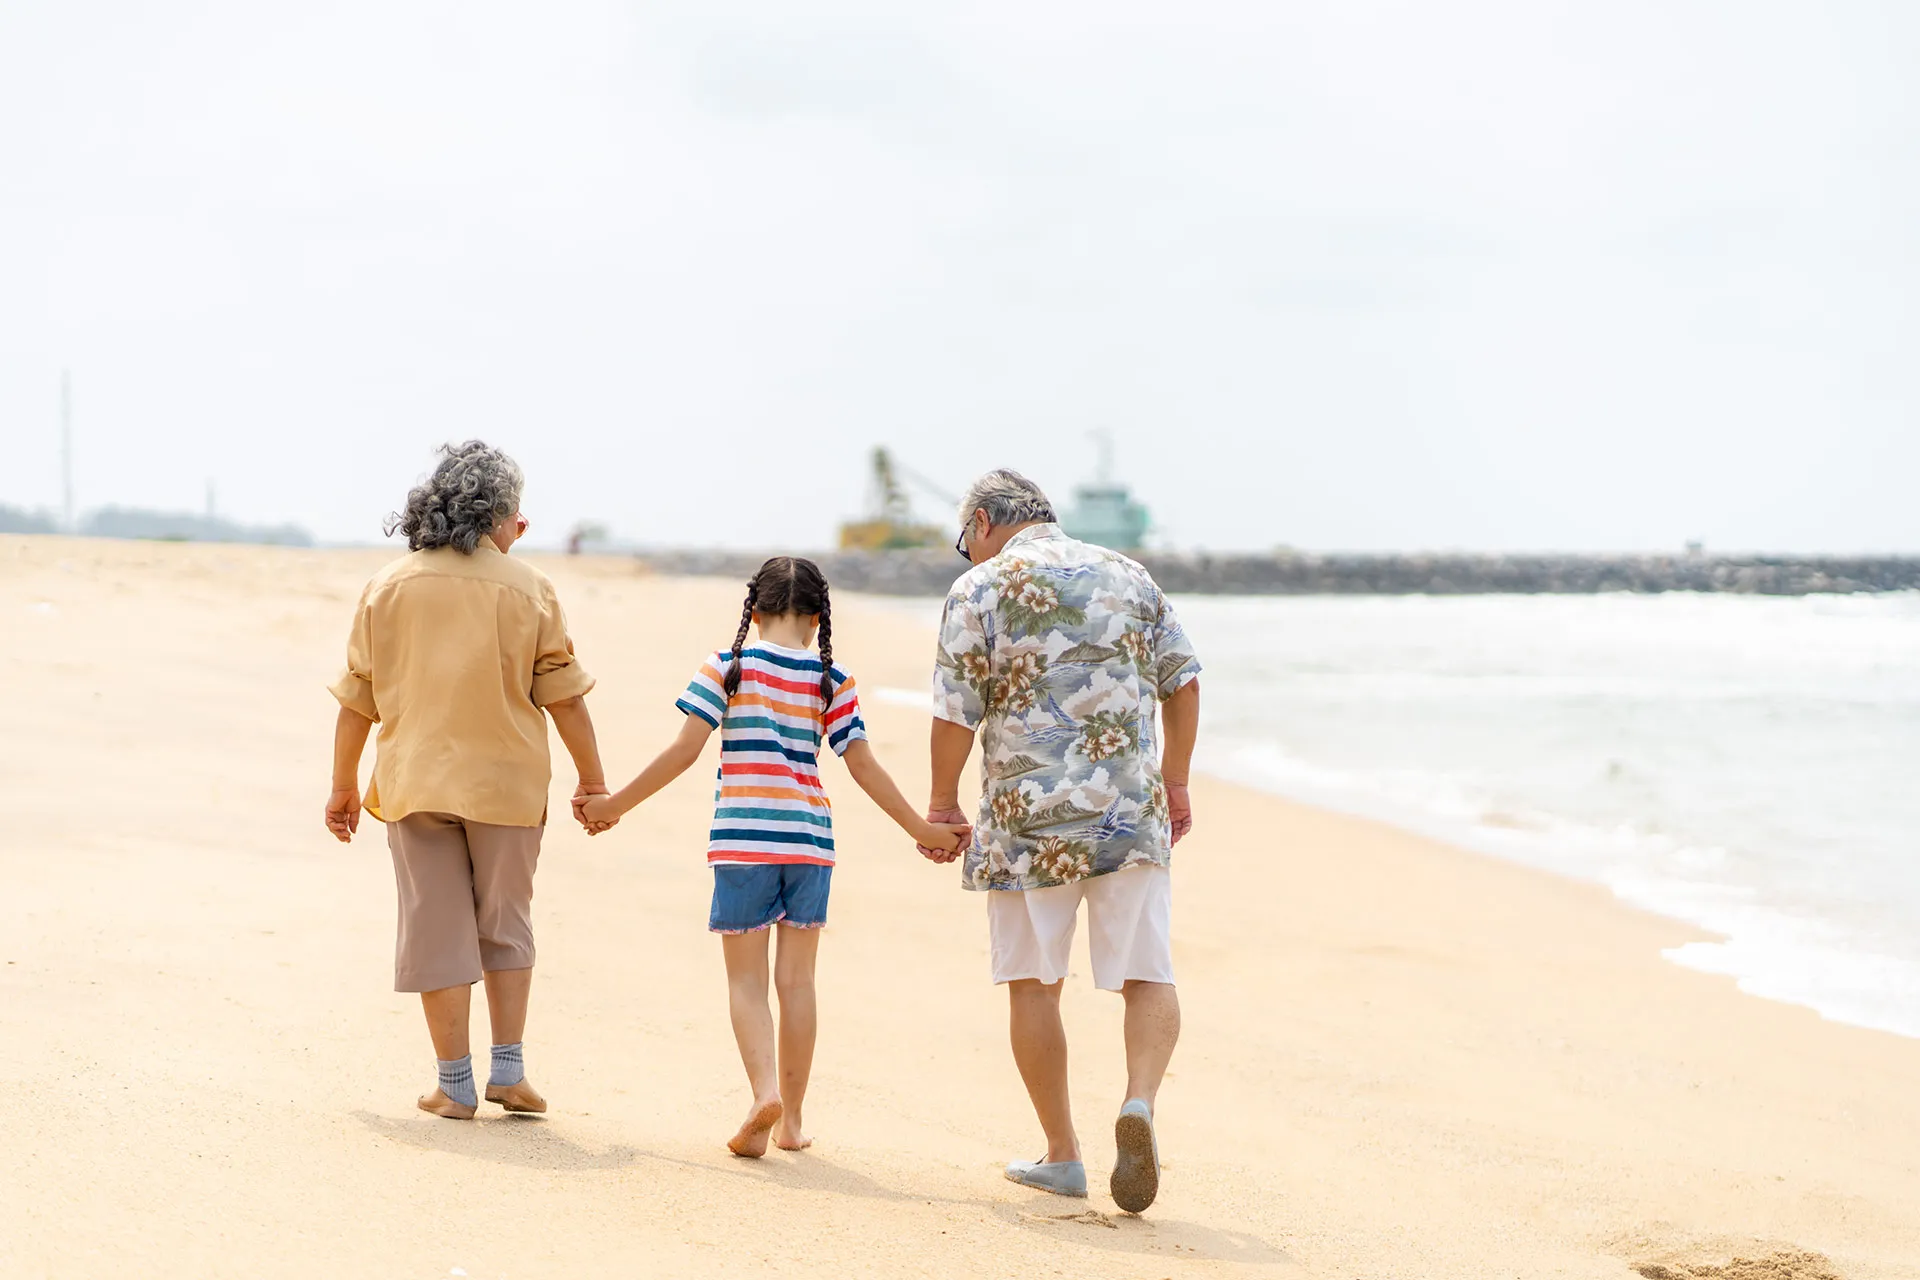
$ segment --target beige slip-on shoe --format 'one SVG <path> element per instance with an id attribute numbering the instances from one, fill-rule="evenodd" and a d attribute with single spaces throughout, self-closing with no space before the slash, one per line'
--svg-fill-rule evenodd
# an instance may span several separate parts
<path id="1" fill-rule="evenodd" d="M 489 1084 L 486 1090 L 485 1097 L 488 1102 L 497 1103 L 510 1113 L 526 1113 L 537 1114 L 547 1112 L 547 1101 L 523 1078 L 520 1082 L 507 1086 Z"/>
<path id="2" fill-rule="evenodd" d="M 422 1096 L 416 1101 L 419 1109 L 444 1118 L 466 1120 L 470 1120 L 475 1116 L 476 1108 L 459 1103 L 449 1097 L 441 1090 L 437 1088 L 430 1094 Z"/>

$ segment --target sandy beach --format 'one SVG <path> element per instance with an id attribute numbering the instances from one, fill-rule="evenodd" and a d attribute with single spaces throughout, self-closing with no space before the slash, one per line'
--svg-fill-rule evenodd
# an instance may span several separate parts
<path id="1" fill-rule="evenodd" d="M 707 766 L 593 841 L 564 819 L 573 780 L 561 758 L 535 902 L 540 958 L 527 1041 L 529 1076 L 554 1104 L 548 1117 L 439 1121 L 414 1110 L 433 1067 L 416 999 L 391 992 L 394 882 L 379 824 L 343 848 L 322 829 L 336 674 L 354 596 L 391 550 L 326 552 L 0 537 L 0 638 L 7 669 L 0 911 L 1 1276 L 547 1277 L 708 1275 L 1534 1277 L 1894 1280 L 1920 1272 L 1920 1042 L 1840 1026 L 1661 960 L 1691 930 L 1623 907 L 1603 891 L 1201 778 L 1194 787 L 1198 827 L 1176 856 L 1175 944 L 1187 1025 L 1159 1106 L 1164 1191 L 1144 1219 L 1120 1214 L 1103 1194 L 1122 1079 L 1118 1000 L 1071 978 L 1065 1001 L 1093 1200 L 1064 1202 L 1004 1182 L 1000 1167 L 1043 1146 L 1005 1043 L 1005 999 L 987 980 L 985 911 L 951 867 L 930 866 L 830 763 L 842 852 L 820 971 L 822 1028 L 805 1153 L 741 1162 L 723 1149 L 746 1104 L 716 943 L 706 931 Z M 601 681 L 590 701 L 611 773 L 629 777 L 677 727 L 674 696 L 739 615 L 735 584 L 645 577 L 626 560 L 536 559 L 560 587 L 582 658 Z M 861 680 L 874 747 L 910 797 L 924 795 L 927 711 L 881 691 L 924 689 L 933 638 L 884 601 L 835 600 L 836 654 Z"/>

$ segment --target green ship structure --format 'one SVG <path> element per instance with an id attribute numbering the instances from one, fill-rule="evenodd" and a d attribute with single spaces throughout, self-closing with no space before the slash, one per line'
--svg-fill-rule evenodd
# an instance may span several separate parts
<path id="1" fill-rule="evenodd" d="M 1107 431 L 1093 433 L 1100 447 L 1100 461 L 1094 482 L 1074 488 L 1072 505 L 1060 515 L 1063 530 L 1075 538 L 1121 552 L 1133 552 L 1141 549 L 1153 525 L 1148 508 L 1134 499 L 1129 488 L 1114 478 L 1112 437 Z"/>

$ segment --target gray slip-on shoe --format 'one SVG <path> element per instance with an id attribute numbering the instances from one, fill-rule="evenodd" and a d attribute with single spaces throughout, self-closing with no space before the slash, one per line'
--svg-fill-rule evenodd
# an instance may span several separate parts
<path id="1" fill-rule="evenodd" d="M 1160 1169 L 1151 1111 L 1145 1101 L 1133 1098 L 1125 1104 L 1116 1122 L 1115 1132 L 1117 1156 L 1110 1182 L 1111 1196 L 1120 1208 L 1131 1213 L 1141 1213 L 1153 1203 L 1157 1195 Z"/>
<path id="2" fill-rule="evenodd" d="M 1087 1198 L 1087 1182 L 1083 1161 L 1048 1162 L 1011 1161 L 1005 1169 L 1005 1177 L 1011 1181 L 1058 1195 L 1079 1198 Z"/>

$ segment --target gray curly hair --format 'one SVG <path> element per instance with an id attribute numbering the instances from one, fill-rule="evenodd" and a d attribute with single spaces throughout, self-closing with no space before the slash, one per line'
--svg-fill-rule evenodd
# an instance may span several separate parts
<path id="1" fill-rule="evenodd" d="M 998 527 L 1039 521 L 1052 522 L 1058 519 L 1052 504 L 1040 486 L 1017 471 L 1001 468 L 986 473 L 973 482 L 960 505 L 959 516 L 963 525 L 970 522 L 975 512 L 985 511 L 991 525 Z"/>
<path id="2" fill-rule="evenodd" d="M 389 537 L 397 531 L 406 535 L 411 551 L 450 546 L 469 556 L 498 523 L 518 513 L 524 481 L 523 471 L 509 456 L 478 439 L 457 445 L 447 444 L 439 447 L 440 460 L 430 475 L 409 492 L 403 510 L 389 516 L 384 527 Z"/>

